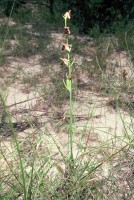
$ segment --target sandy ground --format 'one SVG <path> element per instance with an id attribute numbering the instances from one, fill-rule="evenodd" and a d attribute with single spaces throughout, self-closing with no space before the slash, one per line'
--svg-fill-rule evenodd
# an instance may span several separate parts
<path id="1" fill-rule="evenodd" d="M 22 77 L 26 75 L 32 76 L 43 73 L 42 67 L 40 64 L 41 55 L 36 55 L 27 59 L 21 58 L 14 59 L 11 57 L 8 58 L 9 61 L 8 68 L 2 71 L 3 77 L 1 77 L 1 85 L 4 86 L 4 81 L 9 80 L 18 69 L 22 72 L 17 76 L 15 81 L 9 83 L 4 90 L 4 94 L 6 97 L 6 103 L 9 113 L 11 113 L 13 122 L 22 122 L 27 121 L 32 124 L 33 123 L 38 122 L 39 126 L 34 128 L 29 127 L 22 131 L 17 130 L 17 138 L 21 141 L 28 137 L 33 137 L 33 133 L 42 136 L 41 147 L 47 149 L 55 161 L 56 160 L 60 161 L 61 159 L 57 146 L 57 144 L 65 155 L 68 153 L 68 126 L 69 102 L 65 101 L 60 107 L 57 107 L 51 103 L 54 97 L 53 94 L 44 99 L 40 94 L 38 90 L 29 89 L 27 84 L 21 84 Z M 110 154 L 114 152 L 119 148 L 123 147 L 133 136 L 134 124 L 134 120 L 132 116 L 128 114 L 128 112 L 122 110 L 121 108 L 117 110 L 109 106 L 108 107 L 109 97 L 105 97 L 90 89 L 86 89 L 84 88 L 78 88 L 78 93 L 76 101 L 73 101 L 73 109 L 74 121 L 73 125 L 74 135 L 74 157 L 78 157 L 84 150 L 84 148 L 92 148 L 96 149 L 96 153 L 101 159 L 101 154 L 99 153 L 99 149 Z M 3 136 L 0 133 L 1 147 L 7 151 L 7 155 L 11 153 L 13 149 L 11 146 L 12 136 Z M 53 32 L 52 37 L 54 41 L 47 47 L 59 48 L 62 39 L 62 35 L 55 35 Z M 103 168 L 102 173 L 107 178 L 110 167 L 110 163 L 106 163 Z M 46 75 L 38 86 L 40 87 L 44 84 L 51 84 L 49 77 Z M 88 76 L 82 73 L 79 78 L 85 83 L 88 82 Z M 78 65 L 82 66 L 82 58 L 76 55 L 76 59 L 78 59 Z M 65 113 L 65 121 L 60 120 Z M 79 151 L 79 145 L 82 145 L 83 150 Z M 87 59 L 90 63 L 91 58 L 87 55 Z M 117 54 L 110 58 L 113 61 Z M 131 77 L 131 70 L 129 70 L 128 76 Z M 123 62 L 128 62 L 125 56 Z M 1 163 L 3 167 L 4 162 L 2 158 Z M 121 65 L 127 70 L 124 63 Z M 89 159 L 89 155 L 85 158 L 85 159 Z M 1 116 L 2 114 L 2 107 L 1 109 Z"/>

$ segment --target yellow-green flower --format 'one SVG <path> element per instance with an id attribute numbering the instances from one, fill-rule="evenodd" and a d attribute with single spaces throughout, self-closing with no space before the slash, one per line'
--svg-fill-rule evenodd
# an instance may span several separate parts
<path id="1" fill-rule="evenodd" d="M 69 60 L 65 58 L 59 58 L 62 60 L 62 64 L 65 64 L 68 68 L 69 64 Z"/>
<path id="2" fill-rule="evenodd" d="M 63 15 L 65 16 L 63 16 L 65 20 L 68 19 L 72 18 L 71 17 L 71 10 L 70 10 Z"/>

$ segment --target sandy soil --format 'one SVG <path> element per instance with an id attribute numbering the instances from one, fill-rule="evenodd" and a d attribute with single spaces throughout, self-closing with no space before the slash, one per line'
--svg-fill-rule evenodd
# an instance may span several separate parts
<path id="1" fill-rule="evenodd" d="M 27 75 L 32 76 L 43 73 L 43 69 L 40 63 L 41 55 L 35 55 L 37 56 L 32 56 L 26 59 L 22 58 L 18 58 L 8 57 L 8 68 L 1 69 L 1 79 L 0 79 L 2 87 L 1 89 L 4 93 L 6 97 L 6 103 L 9 113 L 11 113 L 13 122 L 20 122 L 27 121 L 33 123 L 38 122 L 38 126 L 35 126 L 35 133 L 43 135 L 42 149 L 44 147 L 50 150 L 51 156 L 60 161 L 61 157 L 57 148 L 57 143 L 64 153 L 67 154 L 68 148 L 68 132 L 66 127 L 68 123 L 69 107 L 68 101 L 64 101 L 60 108 L 52 104 L 54 96 L 50 95 L 46 98 L 40 95 L 39 90 L 30 89 L 27 84 L 22 84 L 23 76 Z M 83 149 L 91 147 L 95 149 L 99 149 L 103 148 L 103 151 L 106 151 L 110 154 L 120 147 L 126 144 L 133 135 L 134 125 L 134 120 L 132 116 L 128 114 L 128 112 L 122 110 L 121 108 L 117 110 L 107 105 L 111 97 L 105 97 L 90 88 L 78 88 L 78 95 L 76 101 L 73 102 L 73 108 L 74 122 L 73 126 L 74 130 L 74 156 L 78 156 L 79 152 L 78 147 L 81 143 Z M 124 69 L 128 71 L 128 78 L 132 77 L 131 67 L 128 68 L 128 62 L 126 54 L 122 59 L 123 53 L 120 55 L 113 54 L 107 62 L 110 63 L 109 71 L 113 63 L 118 61 L 121 57 L 121 70 Z M 1 145 L 3 149 L 8 149 L 7 154 L 12 151 L 11 145 L 12 135 L 3 137 L 0 133 Z M 22 131 L 17 130 L 17 136 L 19 140 L 23 140 L 33 134 L 33 128 L 29 127 Z M 53 33 L 52 36 L 53 42 L 48 47 L 58 48 L 61 44 L 63 36 L 59 34 L 58 35 Z M 103 168 L 102 173 L 104 177 L 108 176 L 110 165 L 108 162 Z M 82 73 L 78 76 L 81 82 L 87 83 L 89 78 L 86 74 Z M 43 81 L 39 83 L 39 88 L 44 84 L 46 79 L 48 85 L 51 84 L 49 77 L 44 75 Z M 78 66 L 82 66 L 82 57 L 76 54 L 76 60 L 78 57 Z M 15 79 L 15 81 L 11 81 L 13 74 L 18 70 L 20 70 Z M 8 85 L 4 89 L 4 81 L 8 80 L 10 80 Z M 65 122 L 60 121 L 64 113 L 66 118 Z M 90 55 L 85 56 L 90 64 L 91 59 Z M 115 73 L 119 76 L 121 72 L 116 68 Z M 11 45 L 14 44 L 11 40 Z M 1 116 L 2 114 L 2 106 L 1 109 Z M 85 158 L 88 159 L 89 155 Z"/>

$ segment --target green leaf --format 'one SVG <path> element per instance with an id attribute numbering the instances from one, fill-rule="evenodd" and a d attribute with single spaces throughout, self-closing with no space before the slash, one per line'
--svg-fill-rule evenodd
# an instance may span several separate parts
<path id="1" fill-rule="evenodd" d="M 69 92 L 71 91 L 71 80 L 67 79 L 66 81 L 66 85 Z"/>
<path id="2" fill-rule="evenodd" d="M 64 80 L 63 81 L 66 88 L 70 93 L 71 89 L 71 80 L 67 79 L 66 82 L 66 84 Z"/>

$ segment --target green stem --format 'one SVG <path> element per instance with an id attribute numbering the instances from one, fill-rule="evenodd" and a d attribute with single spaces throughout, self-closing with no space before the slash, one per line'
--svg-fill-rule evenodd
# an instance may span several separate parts
<path id="1" fill-rule="evenodd" d="M 65 18 L 65 27 L 67 27 L 67 20 Z"/>
<path id="2" fill-rule="evenodd" d="M 72 125 L 73 121 L 72 112 L 72 80 L 70 80 L 71 82 L 70 98 L 70 125 L 69 130 L 70 128 L 69 133 L 70 131 L 69 135 L 70 133 L 70 158 L 73 162 L 73 129 Z"/>
<path id="3" fill-rule="evenodd" d="M 69 148 L 70 156 L 69 156 L 71 161 L 73 161 L 73 128 L 72 124 L 73 122 L 72 109 L 72 79 L 68 80 L 70 81 L 70 89 L 69 94 L 70 98 L 69 107 L 69 114 L 70 118 L 69 129 Z M 72 74 L 72 65 L 71 67 L 69 62 L 69 76 L 73 75 Z M 70 52 L 68 52 L 68 59 L 70 62 Z M 67 45 L 68 43 L 68 38 L 67 40 Z"/>

